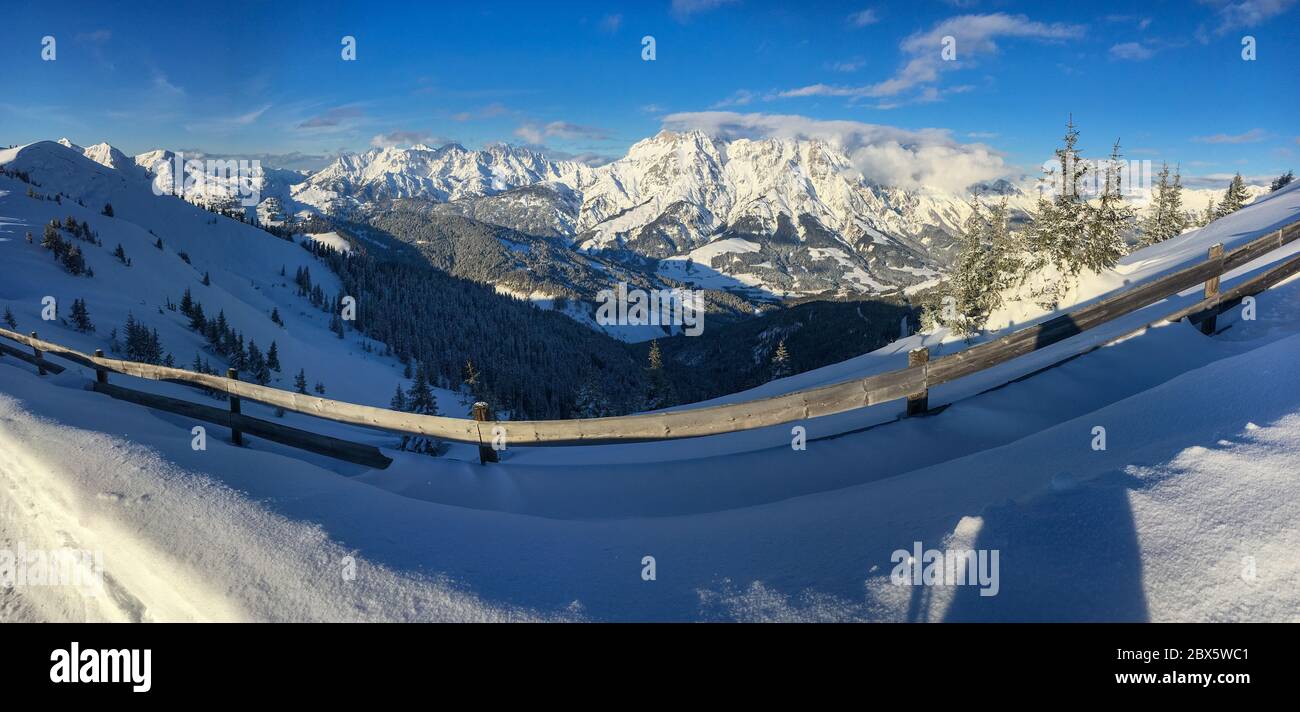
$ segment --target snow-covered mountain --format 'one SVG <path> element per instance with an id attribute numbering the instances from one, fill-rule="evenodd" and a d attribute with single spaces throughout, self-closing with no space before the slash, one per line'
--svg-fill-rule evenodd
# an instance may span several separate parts
<path id="1" fill-rule="evenodd" d="M 472 151 L 458 144 L 449 144 L 436 148 L 418 144 L 409 148 L 377 148 L 361 154 L 345 154 L 294 189 L 294 199 L 326 211 L 341 211 L 366 202 L 400 198 L 421 198 L 444 202 L 495 195 L 511 189 L 550 181 L 575 186 L 590 180 L 590 168 L 580 163 L 552 160 L 527 149 L 497 143 L 480 151 Z"/>
<path id="2" fill-rule="evenodd" d="M 962 195 L 931 188 L 909 189 L 877 184 L 857 170 L 847 154 L 829 143 L 812 139 L 721 139 L 700 131 L 663 132 L 634 144 L 622 159 L 594 168 L 578 162 L 551 159 L 533 150 L 498 143 L 475 151 L 457 144 L 378 148 L 359 154 L 345 154 L 313 175 L 264 167 L 252 182 L 259 195 L 258 220 L 273 223 L 284 215 L 316 212 L 366 222 L 386 213 L 395 201 L 427 203 L 429 220 L 463 218 L 557 241 L 567 249 L 619 259 L 663 277 L 703 288 L 732 290 L 760 300 L 821 294 L 857 295 L 895 291 L 934 284 L 955 257 L 955 236 L 971 211 L 971 201 L 1008 200 L 1015 219 L 1033 211 L 1037 194 L 1005 179 L 973 185 Z M 176 154 L 161 149 L 129 157 L 106 143 L 81 149 L 65 139 L 62 143 L 132 179 L 153 181 L 166 192 L 172 186 Z M 219 179 L 185 195 L 186 199 L 206 206 L 221 206 L 233 189 Z M 1186 189 L 1183 209 L 1197 213 L 1219 191 Z"/>
<path id="3" fill-rule="evenodd" d="M 234 209 L 238 205 L 241 194 L 240 181 L 245 181 L 245 192 L 255 197 L 259 222 L 276 222 L 282 219 L 294 203 L 291 189 L 308 178 L 305 173 L 258 165 L 255 171 L 235 174 L 219 173 L 205 174 L 204 180 L 187 187 L 179 186 L 176 180 L 178 161 L 203 160 L 209 157 L 202 154 L 181 154 L 165 149 L 155 149 L 131 157 L 106 142 L 82 148 L 63 137 L 57 143 L 80 153 L 94 162 L 111 169 L 131 181 L 147 184 L 159 195 L 182 195 L 187 201 L 204 207 Z"/>
<path id="4" fill-rule="evenodd" d="M 443 211 L 532 234 L 569 239 L 574 248 L 662 260 L 665 275 L 704 286 L 756 287 L 774 296 L 829 292 L 856 293 L 884 292 L 934 279 L 951 259 L 954 233 L 969 213 L 968 196 L 874 185 L 858 172 L 844 153 L 824 141 L 781 139 L 718 139 L 700 131 L 664 132 L 635 144 L 625 157 L 595 169 L 576 162 L 552 161 L 530 150 L 499 145 L 473 152 L 461 146 L 386 148 L 343 157 L 292 189 L 294 202 L 325 212 L 351 214 L 397 198 L 419 198 L 445 205 Z M 1031 198 L 1005 181 L 1001 185 L 973 187 L 983 201 L 1007 194 L 1016 209 L 1029 208 Z"/>

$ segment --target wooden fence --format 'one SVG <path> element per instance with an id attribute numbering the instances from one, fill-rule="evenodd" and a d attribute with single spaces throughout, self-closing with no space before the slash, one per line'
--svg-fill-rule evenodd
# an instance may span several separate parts
<path id="1" fill-rule="evenodd" d="M 112 397 L 230 427 L 237 443 L 245 432 L 285 444 L 374 467 L 385 467 L 391 461 L 375 448 L 244 416 L 239 410 L 244 399 L 328 420 L 382 430 L 480 445 L 482 462 L 496 460 L 490 447 L 496 427 L 504 427 L 508 446 L 621 443 L 689 438 L 749 430 L 836 414 L 905 398 L 909 416 L 926 412 L 929 388 L 979 372 L 1064 340 L 1200 284 L 1205 284 L 1205 299 L 1164 317 L 1171 320 L 1190 319 L 1212 334 L 1215 315 L 1245 297 L 1257 294 L 1300 271 L 1300 254 L 1222 293 L 1219 288 L 1220 276 L 1300 238 L 1300 221 L 1226 252 L 1217 244 L 1204 262 L 1143 283 L 1070 312 L 961 351 L 931 359 L 927 348 L 913 351 L 906 368 L 788 394 L 739 403 L 660 413 L 588 419 L 533 421 L 491 421 L 485 405 L 475 408 L 475 420 L 414 414 L 306 395 L 239 381 L 232 372 L 225 377 L 104 357 L 100 350 L 91 356 L 58 344 L 0 329 L 0 336 L 29 347 L 30 352 L 0 343 L 0 351 L 37 366 L 41 373 L 64 370 L 46 357 L 51 355 L 97 370 L 95 390 Z M 190 384 L 228 395 L 230 411 L 109 385 L 107 376 L 110 372 L 148 379 Z"/>

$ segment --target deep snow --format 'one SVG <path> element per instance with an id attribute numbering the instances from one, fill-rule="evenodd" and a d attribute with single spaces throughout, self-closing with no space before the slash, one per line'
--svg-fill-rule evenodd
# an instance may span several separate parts
<path id="1" fill-rule="evenodd" d="M 991 387 L 1139 327 L 1199 297 L 1196 290 L 992 371 L 934 390 L 931 403 L 954 403 L 936 416 L 896 421 L 899 403 L 808 422 L 808 450 L 791 450 L 789 427 L 665 444 L 507 450 L 502 464 L 481 468 L 469 446 L 437 459 L 402 454 L 388 471 L 367 471 L 259 441 L 236 449 L 212 426 L 206 452 L 190 449 L 192 423 L 84 391 L 93 375 L 78 367 L 44 379 L 12 357 L 0 361 L 0 548 L 72 546 L 102 550 L 110 582 L 106 595 L 90 599 L 54 586 L 0 591 L 0 618 L 11 620 L 493 620 L 531 618 L 631 619 L 1102 620 L 1294 620 L 1300 605 L 1300 468 L 1294 467 L 1300 440 L 1300 282 L 1292 281 L 1258 297 L 1256 321 L 1242 321 L 1237 309 L 1219 318 L 1222 334 L 1208 339 L 1185 324 L 1162 325 L 1003 388 Z M 321 317 L 296 319 L 284 335 L 264 317 L 273 305 L 295 310 L 292 290 L 278 287 L 278 264 L 311 259 L 302 249 L 226 220 L 218 242 L 177 230 L 159 255 L 146 228 L 193 220 L 192 214 L 121 201 L 145 226 L 83 212 L 109 248 L 122 241 L 136 266 L 120 268 L 93 249 L 97 278 L 74 283 L 20 235 L 78 207 L 33 201 L 15 192 L 0 196 L 1 301 L 32 322 L 44 287 L 54 284 L 66 301 L 91 288 L 98 336 L 40 323 L 43 336 L 84 349 L 102 346 L 103 333 L 131 309 L 167 331 L 165 343 L 196 337 L 156 313 L 157 302 L 195 279 L 180 270 L 170 249 L 193 249 L 212 270 L 214 287 L 202 300 L 222 301 L 241 329 L 279 338 L 289 374 L 298 358 L 330 375 L 330 396 L 383 404 L 396 381 L 396 365 L 331 337 Z M 1290 189 L 1173 242 L 1130 255 L 1112 272 L 1083 279 L 1071 298 L 1082 303 L 1200 259 L 1213 241 L 1233 246 L 1296 218 L 1300 192 Z M 891 553 L 914 544 L 1000 550 L 999 595 L 982 598 L 974 587 L 901 587 L 890 582 Z M 914 336 L 862 357 L 726 398 L 734 401 L 894 369 L 918 342 L 955 350 L 964 344 L 941 333 Z M 391 446 L 393 437 L 312 421 L 310 427 Z M 1228 276 L 1224 285 L 1300 249 L 1287 248 Z M 1007 315 L 1021 324 L 1052 315 L 1026 309 Z M 657 581 L 641 579 L 645 556 L 655 557 Z M 1096 426 L 1107 428 L 1107 450 L 1091 448 Z M 80 187 L 115 198 L 104 179 Z M 346 555 L 358 563 L 354 581 L 341 575 Z"/>

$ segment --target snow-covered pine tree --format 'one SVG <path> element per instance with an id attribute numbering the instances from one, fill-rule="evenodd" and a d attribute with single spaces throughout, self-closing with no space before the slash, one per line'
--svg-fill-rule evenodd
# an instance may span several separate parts
<path id="1" fill-rule="evenodd" d="M 1197 227 L 1204 227 L 1209 224 L 1215 219 L 1216 207 L 1213 197 L 1208 198 L 1207 206 L 1204 212 L 1200 213 L 1196 223 Z"/>
<path id="2" fill-rule="evenodd" d="M 423 363 L 419 364 L 415 372 L 415 377 L 406 397 L 406 412 L 424 415 L 438 415 L 436 398 L 433 393 L 428 372 Z M 443 444 L 433 438 L 407 435 L 402 438 L 400 449 L 424 454 L 437 455 L 444 451 Z"/>
<path id="3" fill-rule="evenodd" d="M 1093 271 L 1100 271 L 1111 267 L 1127 252 L 1125 238 L 1133 223 L 1133 210 L 1123 199 L 1120 145 L 1118 139 L 1113 146 L 1112 153 L 1105 167 L 1103 192 L 1097 207 L 1089 206 L 1090 219 L 1086 233 L 1087 238 L 1074 266 L 1087 268 Z"/>
<path id="4" fill-rule="evenodd" d="M 1173 196 L 1173 187 L 1170 182 L 1170 171 L 1167 163 L 1163 163 L 1160 171 L 1157 175 L 1157 182 L 1151 196 L 1151 203 L 1147 214 L 1139 223 L 1141 245 L 1146 246 L 1162 242 L 1180 233 L 1180 230 L 1175 231 L 1175 220 L 1181 220 L 1181 207 L 1175 210 L 1171 204 Z"/>
<path id="5" fill-rule="evenodd" d="M 1044 180 L 1053 185 L 1050 199 L 1040 194 L 1034 220 L 1027 234 L 1028 243 L 1033 253 L 1040 256 L 1044 264 L 1050 261 L 1062 269 L 1077 272 L 1079 268 L 1079 253 L 1086 240 L 1090 218 L 1088 206 L 1081 194 L 1081 183 L 1089 170 L 1081 158 L 1077 147 L 1079 132 L 1070 118 L 1062 147 L 1055 152 L 1059 166 L 1047 172 Z"/>
<path id="6" fill-rule="evenodd" d="M 1224 197 L 1215 210 L 1215 218 L 1221 218 L 1242 208 L 1250 197 L 1241 175 L 1238 171 L 1234 176 L 1225 192 Z"/>
<path id="7" fill-rule="evenodd" d="M 1017 237 L 1009 230 L 1009 210 L 1005 196 L 999 203 L 986 207 L 974 199 L 970 203 L 972 212 L 965 222 L 958 236 L 959 252 L 947 287 L 948 295 L 954 299 L 957 313 L 956 323 L 944 323 L 958 334 L 972 334 L 983 327 L 990 313 L 1001 305 L 1003 291 L 1014 284 L 1022 272 L 1022 250 Z"/>
<path id="8" fill-rule="evenodd" d="M 1169 237 L 1176 237 L 1186 231 L 1190 226 L 1187 212 L 1183 210 L 1181 175 L 1181 165 L 1176 165 L 1173 182 L 1169 189 L 1167 203 L 1169 214 L 1169 228 L 1173 234 Z"/>

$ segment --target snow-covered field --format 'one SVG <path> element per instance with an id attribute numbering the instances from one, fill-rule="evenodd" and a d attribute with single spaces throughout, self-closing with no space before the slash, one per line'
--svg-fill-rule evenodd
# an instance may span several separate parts
<path id="1" fill-rule="evenodd" d="M 372 472 L 258 441 L 236 449 L 212 426 L 206 452 L 190 449 L 192 423 L 85 391 L 93 375 L 78 367 L 44 378 L 13 358 L 0 359 L 0 550 L 69 547 L 103 552 L 106 586 L 98 597 L 55 585 L 0 590 L 0 620 L 498 620 L 531 618 L 601 620 L 1295 620 L 1300 607 L 1300 379 L 1300 281 L 1260 294 L 1253 322 L 1234 310 L 1220 317 L 1221 334 L 1209 339 L 1186 324 L 1161 325 L 1006 387 L 992 387 L 1130 331 L 1198 298 L 1195 290 L 1005 366 L 931 391 L 931 404 L 953 403 L 934 417 L 897 420 L 899 403 L 807 422 L 807 450 L 791 449 L 789 426 L 665 444 L 507 450 L 500 465 L 478 466 L 473 447 L 457 447 L 440 459 L 396 453 L 390 469 Z M 327 379 L 332 397 L 383 405 L 400 375 L 397 365 L 335 338 L 279 278 L 279 265 L 315 264 L 303 249 L 222 219 L 217 239 L 161 230 L 191 214 L 157 216 L 125 194 L 96 195 L 87 207 L 26 199 L 23 184 L 0 177 L 0 302 L 52 340 L 87 349 L 103 346 L 103 333 L 133 310 L 175 343 L 198 338 L 156 305 L 195 277 L 178 277 L 173 249 L 189 249 L 214 280 L 202 301 L 222 304 L 258 342 L 277 337 L 289 374 L 301 363 Z M 1292 187 L 1195 233 L 1129 256 L 1112 272 L 1084 278 L 1070 298 L 1077 305 L 1200 259 L 1214 241 L 1233 246 L 1300 216 L 1300 192 Z M 891 581 L 893 553 L 925 546 L 998 551 L 998 594 L 983 597 L 976 586 L 902 586 Z M 135 264 L 128 269 L 92 248 L 96 278 L 73 281 L 21 235 L 70 210 L 90 221 L 108 247 L 122 241 Z M 942 333 L 909 337 L 877 352 L 722 399 L 743 400 L 897 368 L 922 341 L 943 354 L 964 344 Z M 36 321 L 40 295 L 53 283 L 61 301 L 86 296 L 100 335 Z M 1225 278 L 1225 285 L 1295 250 L 1278 252 Z M 1004 316 L 1020 325 L 1052 314 L 1021 308 Z M 273 305 L 294 318 L 283 333 L 265 317 Z M 110 197 L 122 220 L 98 216 L 98 202 Z M 393 437 L 352 432 L 350 436 L 391 448 Z M 156 226 L 168 248 L 159 254 L 147 229 Z M 1106 449 L 1094 449 L 1097 427 L 1106 428 Z M 644 580 L 648 557 L 654 557 L 655 580 Z M 80 189 L 105 191 L 108 176 Z M 338 433 L 343 427 L 312 423 L 313 429 Z"/>

